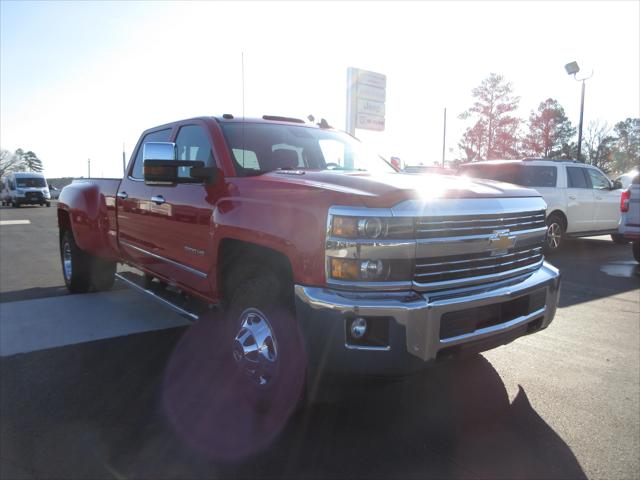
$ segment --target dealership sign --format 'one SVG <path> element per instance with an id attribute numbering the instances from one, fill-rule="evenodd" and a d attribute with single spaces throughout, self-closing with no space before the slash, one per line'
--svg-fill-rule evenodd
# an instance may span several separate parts
<path id="1" fill-rule="evenodd" d="M 385 127 L 386 76 L 379 73 L 349 67 L 347 74 L 347 131 L 353 135 L 355 128 L 379 131 L 383 131 Z"/>

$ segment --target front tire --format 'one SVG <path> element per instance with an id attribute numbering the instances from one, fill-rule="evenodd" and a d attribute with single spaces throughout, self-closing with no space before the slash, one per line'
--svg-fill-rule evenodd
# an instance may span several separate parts
<path id="1" fill-rule="evenodd" d="M 258 274 L 240 283 L 234 293 L 228 308 L 228 319 L 229 333 L 225 335 L 229 354 L 241 380 L 239 393 L 259 411 L 268 411 L 273 408 L 285 408 L 292 413 L 298 408 L 304 396 L 306 381 L 307 361 L 302 339 L 293 311 L 293 306 L 288 289 L 276 275 L 267 272 Z"/>
<path id="2" fill-rule="evenodd" d="M 552 214 L 547 219 L 547 232 L 545 240 L 545 245 L 544 249 L 546 254 L 551 254 L 557 252 L 561 247 L 564 240 L 566 227 L 563 218 L 557 214 Z"/>
<path id="3" fill-rule="evenodd" d="M 633 243 L 632 247 L 633 255 L 635 259 L 639 264 L 640 262 L 640 240 L 634 240 Z"/>

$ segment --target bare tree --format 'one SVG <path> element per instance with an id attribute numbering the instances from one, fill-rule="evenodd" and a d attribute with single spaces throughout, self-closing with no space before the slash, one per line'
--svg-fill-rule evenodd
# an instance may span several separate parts
<path id="1" fill-rule="evenodd" d="M 21 162 L 21 158 L 8 150 L 2 149 L 0 152 L 0 177 L 11 171 L 17 171 L 21 170 L 20 166 Z"/>
<path id="2" fill-rule="evenodd" d="M 613 149 L 616 139 L 612 134 L 612 130 L 607 123 L 596 120 L 589 123 L 585 137 L 586 157 L 588 163 L 597 167 L 606 172 L 610 170 L 613 154 Z"/>

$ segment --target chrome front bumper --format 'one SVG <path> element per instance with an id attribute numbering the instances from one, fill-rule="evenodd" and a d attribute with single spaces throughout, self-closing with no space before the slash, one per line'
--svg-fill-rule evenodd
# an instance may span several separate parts
<path id="1" fill-rule="evenodd" d="M 295 285 L 297 314 L 310 357 L 310 362 L 320 363 L 321 368 L 332 366 L 339 370 L 353 370 L 365 373 L 400 373 L 418 368 L 426 362 L 440 359 L 444 354 L 475 345 L 478 351 L 496 347 L 519 337 L 547 327 L 554 318 L 559 297 L 560 275 L 556 268 L 545 262 L 538 270 L 525 276 L 477 287 L 427 293 L 411 291 L 407 292 L 348 292 L 332 289 Z M 543 290 L 547 290 L 543 307 L 507 321 L 448 338 L 441 338 L 440 331 L 443 315 L 453 312 L 474 309 L 507 302 Z M 390 319 L 389 347 L 384 349 L 371 349 L 349 345 L 346 341 L 345 322 L 354 316 L 371 317 L 385 317 Z M 386 363 L 394 364 L 391 368 L 379 368 Z"/>

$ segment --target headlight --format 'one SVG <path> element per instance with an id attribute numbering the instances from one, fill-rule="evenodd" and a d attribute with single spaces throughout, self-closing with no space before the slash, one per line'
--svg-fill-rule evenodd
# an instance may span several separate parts
<path id="1" fill-rule="evenodd" d="M 385 235 L 387 226 L 386 222 L 384 223 L 380 218 L 374 217 L 369 218 L 361 219 L 358 222 L 358 233 L 360 237 L 367 238 L 373 238 L 371 239 L 379 238 Z"/>
<path id="2" fill-rule="evenodd" d="M 383 282 L 387 281 L 391 282 L 408 281 L 412 278 L 412 260 L 408 259 L 364 259 L 342 258 L 333 257 L 329 259 L 329 272 L 330 279 L 351 282 Z"/>
<path id="3" fill-rule="evenodd" d="M 348 281 L 376 281 L 387 280 L 389 272 L 389 263 L 382 260 L 365 260 L 336 258 L 331 258 L 331 277 L 337 280 Z"/>
<path id="4" fill-rule="evenodd" d="M 23 189 L 16 189 L 16 193 L 19 195 L 24 195 L 24 193 L 25 193 Z"/>
<path id="5" fill-rule="evenodd" d="M 391 284 L 395 287 L 410 286 L 413 275 L 415 252 L 415 221 L 413 217 L 393 216 L 390 210 L 361 207 L 333 207 L 330 211 L 325 248 L 325 269 L 328 283 L 332 282 L 346 288 L 353 284 L 363 283 L 368 288 L 378 288 L 375 284 Z"/>
<path id="6" fill-rule="evenodd" d="M 358 238 L 367 239 L 398 238 L 412 238 L 413 234 L 413 221 L 411 218 L 395 217 L 382 218 L 373 216 L 369 217 L 341 216 L 332 216 L 330 232 L 331 236 L 336 237 L 354 239 Z"/>

